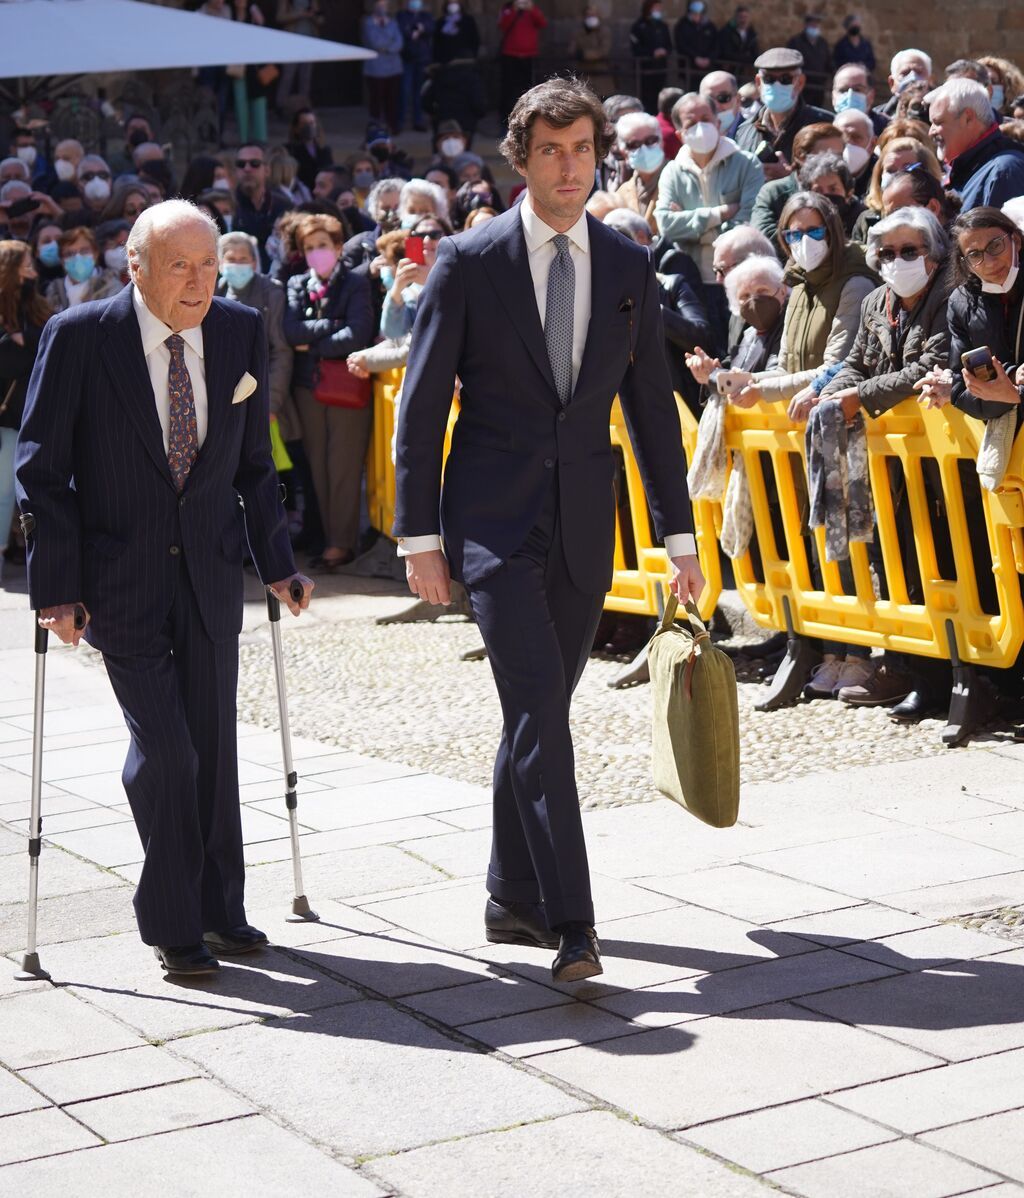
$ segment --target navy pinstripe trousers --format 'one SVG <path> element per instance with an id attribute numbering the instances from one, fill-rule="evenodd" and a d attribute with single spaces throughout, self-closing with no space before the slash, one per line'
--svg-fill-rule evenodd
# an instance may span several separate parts
<path id="1" fill-rule="evenodd" d="M 145 852 L 145 863 L 133 903 L 142 940 L 150 945 L 183 946 L 198 943 L 205 931 L 222 930 L 244 923 L 244 866 L 238 785 L 236 725 L 238 642 L 235 637 L 216 643 L 206 634 L 183 556 L 179 560 L 173 602 L 161 632 L 144 652 L 128 656 L 104 654 L 106 669 L 132 738 L 121 778 Z"/>

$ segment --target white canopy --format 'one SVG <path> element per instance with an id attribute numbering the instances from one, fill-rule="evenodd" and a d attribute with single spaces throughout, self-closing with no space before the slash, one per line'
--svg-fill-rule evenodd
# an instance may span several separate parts
<path id="1" fill-rule="evenodd" d="M 0 0 L 0 78 L 67 75 L 240 64 L 357 60 L 375 58 L 372 50 L 131 0 Z"/>

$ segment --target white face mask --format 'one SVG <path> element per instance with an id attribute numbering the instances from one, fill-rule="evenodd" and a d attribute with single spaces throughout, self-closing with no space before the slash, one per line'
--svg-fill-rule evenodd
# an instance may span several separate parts
<path id="1" fill-rule="evenodd" d="M 1017 279 L 1019 271 L 1019 252 L 1014 244 L 1013 255 L 1013 262 L 1004 280 L 1000 283 L 994 283 L 982 281 L 981 288 L 983 292 L 991 294 L 1006 294 L 1012 289 Z"/>
<path id="2" fill-rule="evenodd" d="M 709 122 L 701 122 L 684 130 L 683 139 L 688 148 L 694 153 L 705 154 L 711 153 L 716 147 L 720 138 L 720 132 L 718 126 Z"/>
<path id="3" fill-rule="evenodd" d="M 110 197 L 111 191 L 111 185 L 107 180 L 97 177 L 95 177 L 87 182 L 82 189 L 87 198 L 95 200 L 104 200 Z"/>
<path id="4" fill-rule="evenodd" d="M 819 241 L 805 235 L 795 244 L 790 247 L 793 258 L 797 265 L 807 273 L 812 272 L 821 264 L 829 253 L 830 249 L 827 239 Z"/>
<path id="5" fill-rule="evenodd" d="M 37 157 L 37 148 L 33 145 L 17 147 L 16 156 L 30 168 L 35 164 Z"/>
<path id="6" fill-rule="evenodd" d="M 440 150 L 443 156 L 450 158 L 454 158 L 463 152 L 465 144 L 460 138 L 455 137 L 451 138 L 447 138 L 440 143 Z"/>
<path id="7" fill-rule="evenodd" d="M 213 181 L 212 188 L 215 190 L 227 192 L 231 191 L 231 185 L 229 179 L 221 178 Z"/>
<path id="8" fill-rule="evenodd" d="M 76 167 L 71 161 L 64 159 L 57 159 L 54 164 L 56 175 L 60 181 L 70 181 L 74 179 L 76 174 Z"/>
<path id="9" fill-rule="evenodd" d="M 128 261 L 126 246 L 117 246 L 109 249 L 104 252 L 104 262 L 107 268 L 122 274 L 127 271 Z"/>
<path id="10" fill-rule="evenodd" d="M 927 268 L 925 256 L 922 255 L 911 261 L 906 261 L 898 257 L 890 263 L 884 263 L 879 266 L 879 273 L 884 282 L 898 297 L 905 298 L 916 295 L 927 286 L 930 276 Z"/>
<path id="11" fill-rule="evenodd" d="M 717 112 L 717 119 L 720 131 L 722 135 L 726 135 L 728 130 L 731 128 L 738 114 L 731 109 L 726 109 Z"/>
<path id="12" fill-rule="evenodd" d="M 844 147 L 842 156 L 852 175 L 856 176 L 864 169 L 871 157 L 870 151 L 849 142 Z"/>

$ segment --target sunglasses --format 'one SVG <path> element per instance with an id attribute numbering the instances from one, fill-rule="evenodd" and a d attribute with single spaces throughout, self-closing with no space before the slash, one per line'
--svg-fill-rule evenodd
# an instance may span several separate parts
<path id="1" fill-rule="evenodd" d="M 661 136 L 652 134 L 641 140 L 634 140 L 624 143 L 624 148 L 629 152 L 634 152 L 644 146 L 650 147 L 659 144 Z"/>
<path id="2" fill-rule="evenodd" d="M 802 238 L 809 237 L 815 241 L 820 242 L 826 240 L 827 230 L 822 226 L 817 227 L 804 230 L 796 229 L 790 229 L 783 232 L 783 238 L 787 245 L 793 246 L 800 242 Z"/>
<path id="3" fill-rule="evenodd" d="M 106 171 L 90 171 L 83 173 L 80 177 L 82 182 L 88 182 L 93 179 L 97 178 L 109 181 L 112 178 L 110 172 Z"/>
<path id="4" fill-rule="evenodd" d="M 425 240 L 438 241 L 445 236 L 444 231 L 437 229 L 434 230 L 424 231 L 420 233 L 414 233 L 410 235 L 421 238 Z"/>
<path id="5" fill-rule="evenodd" d="M 976 249 L 965 252 L 964 257 L 971 266 L 979 266 L 985 258 L 997 259 L 1005 251 L 1008 241 L 1007 235 L 1003 234 L 995 237 L 982 249 Z"/>
<path id="6" fill-rule="evenodd" d="M 886 246 L 878 251 L 878 261 L 884 264 L 892 264 L 898 257 L 904 261 L 911 262 L 918 258 L 926 255 L 926 250 L 920 247 L 912 245 L 905 245 L 897 249 Z"/>
<path id="7" fill-rule="evenodd" d="M 800 75 L 788 72 L 779 74 L 763 73 L 758 74 L 760 79 L 764 83 L 776 83 L 788 86 L 794 83 Z"/>
<path id="8" fill-rule="evenodd" d="M 723 92 L 710 95 L 710 98 L 718 104 L 723 105 L 731 103 L 735 98 L 737 93 L 733 92 Z"/>
<path id="9" fill-rule="evenodd" d="M 240 170 L 249 169 L 261 169 L 264 165 L 264 161 L 261 159 L 240 158 L 235 160 L 235 167 Z"/>

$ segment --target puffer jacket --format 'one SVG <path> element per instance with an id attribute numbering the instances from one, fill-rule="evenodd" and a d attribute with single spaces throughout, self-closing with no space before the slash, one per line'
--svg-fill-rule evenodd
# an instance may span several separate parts
<path id="1" fill-rule="evenodd" d="M 988 346 L 1012 379 L 1016 368 L 1024 359 L 1024 324 L 1020 307 L 1024 302 L 1024 286 L 1019 281 L 1010 295 L 1010 302 L 1005 306 L 1002 295 L 983 293 L 977 280 L 972 278 L 952 291 L 948 299 L 947 316 L 950 334 L 949 365 L 953 375 L 952 403 L 967 414 L 983 420 L 998 418 L 1006 413 L 1007 405 L 997 402 L 979 400 L 968 391 L 962 377 L 961 355 L 968 350 Z M 1024 416 L 1024 402 L 1017 406 L 1018 426 Z M 1018 327 L 1022 330 L 1019 344 L 1017 334 Z M 1024 400 L 1024 387 L 1019 389 Z"/>
<path id="2" fill-rule="evenodd" d="M 871 416 L 876 417 L 914 394 L 912 388 L 931 368 L 945 368 L 949 354 L 949 332 L 946 312 L 948 288 L 941 280 L 941 268 L 933 274 L 929 287 L 910 314 L 905 335 L 901 342 L 887 312 L 894 299 L 885 284 L 873 290 L 862 303 L 860 326 L 852 347 L 841 370 L 822 391 L 822 398 L 855 386 L 862 406 Z"/>

